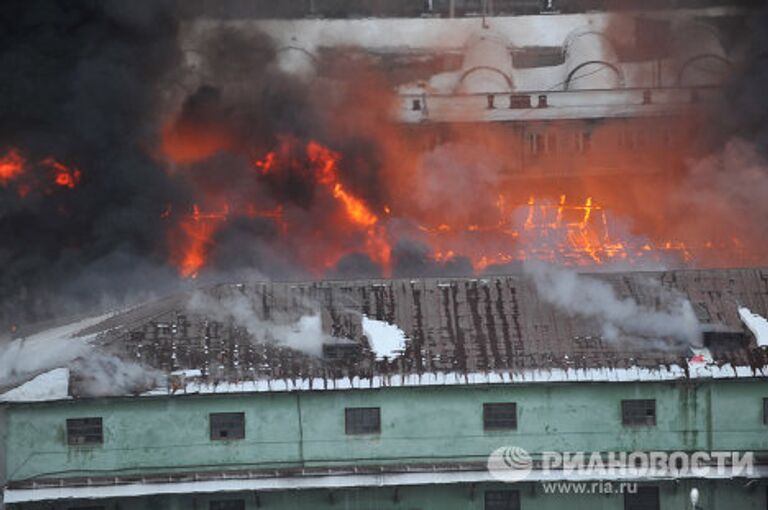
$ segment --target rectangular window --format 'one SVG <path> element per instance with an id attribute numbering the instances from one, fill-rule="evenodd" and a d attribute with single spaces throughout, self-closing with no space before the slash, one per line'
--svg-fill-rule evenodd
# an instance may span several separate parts
<path id="1" fill-rule="evenodd" d="M 210 413 L 210 440 L 224 440 L 243 439 L 245 436 L 245 423 L 244 413 Z"/>
<path id="2" fill-rule="evenodd" d="M 509 108 L 514 109 L 522 109 L 531 108 L 531 100 L 530 96 L 526 95 L 510 95 L 510 101 Z"/>
<path id="3" fill-rule="evenodd" d="M 520 495 L 519 491 L 513 490 L 490 490 L 485 492 L 484 506 L 484 510 L 520 510 Z"/>
<path id="4" fill-rule="evenodd" d="M 644 487 L 638 487 L 636 493 L 625 493 L 624 502 L 624 510 L 660 510 L 660 501 L 659 488 L 652 486 L 646 486 Z"/>
<path id="5" fill-rule="evenodd" d="M 483 406 L 483 422 L 485 430 L 513 430 L 517 428 L 516 403 L 485 403 Z"/>
<path id="6" fill-rule="evenodd" d="M 345 408 L 345 430 L 346 434 L 373 434 L 380 433 L 381 429 L 380 408 L 376 407 L 369 408 Z"/>
<path id="7" fill-rule="evenodd" d="M 102 444 L 103 440 L 102 417 L 90 417 L 88 418 L 75 418 L 66 420 L 67 438 L 68 445 L 89 445 Z"/>
<path id="8" fill-rule="evenodd" d="M 245 501 L 241 499 L 235 499 L 231 500 L 226 500 L 210 501 L 209 506 L 209 510 L 245 510 Z"/>
<path id="9" fill-rule="evenodd" d="M 656 425 L 656 404 L 655 400 L 649 399 L 640 399 L 636 400 L 622 400 L 622 417 L 623 425 L 628 426 L 652 426 Z"/>

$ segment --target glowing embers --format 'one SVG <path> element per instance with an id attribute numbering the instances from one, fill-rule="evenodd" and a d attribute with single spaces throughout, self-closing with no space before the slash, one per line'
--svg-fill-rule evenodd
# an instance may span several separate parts
<path id="1" fill-rule="evenodd" d="M 25 160 L 16 149 L 9 149 L 0 159 L 0 186 L 5 186 L 10 182 L 14 180 L 24 172 L 25 168 Z"/>
<path id="2" fill-rule="evenodd" d="M 527 205 L 527 212 L 522 231 L 521 258 L 532 258 L 569 263 L 575 265 L 599 264 L 612 260 L 627 258 L 627 248 L 625 242 L 613 238 L 609 226 L 607 213 L 601 206 L 593 202 L 592 197 L 587 197 L 582 205 L 568 205 L 566 195 L 561 195 L 559 201 L 556 205 L 544 200 L 537 204 L 534 197 L 530 198 Z"/>
<path id="3" fill-rule="evenodd" d="M 76 168 L 71 168 L 54 159 L 49 157 L 41 162 L 42 165 L 49 168 L 53 173 L 53 181 L 56 185 L 70 189 L 74 189 L 80 183 L 81 177 L 81 171 Z"/>
<path id="4" fill-rule="evenodd" d="M 52 192 L 50 184 L 69 189 L 75 189 L 80 183 L 82 175 L 81 170 L 66 165 L 53 157 L 47 157 L 37 163 L 29 163 L 18 149 L 12 148 L 0 157 L 0 187 L 5 188 L 14 183 L 16 191 L 21 198 L 26 197 L 31 191 L 36 190 L 48 194 Z"/>
<path id="5" fill-rule="evenodd" d="M 209 126 L 205 126 L 179 121 L 165 125 L 161 132 L 160 151 L 167 160 L 179 164 L 188 164 L 206 159 L 220 152 L 231 148 L 232 144 L 231 138 L 223 129 Z"/>
<path id="6" fill-rule="evenodd" d="M 474 224 L 455 226 L 442 223 L 434 227 L 420 227 L 433 250 L 432 258 L 441 263 L 460 257 L 467 257 L 476 272 L 482 272 L 490 266 L 507 264 L 528 259 L 544 260 L 572 266 L 592 266 L 624 261 L 631 263 L 649 259 L 658 261 L 670 257 L 688 263 L 692 258 L 685 244 L 679 241 L 666 241 L 654 243 L 643 237 L 632 234 L 622 222 L 611 222 L 609 212 L 589 196 L 576 205 L 568 202 L 566 195 L 561 195 L 557 201 L 530 196 L 525 204 L 509 208 L 503 196 L 497 198 L 498 219 L 484 225 Z"/>

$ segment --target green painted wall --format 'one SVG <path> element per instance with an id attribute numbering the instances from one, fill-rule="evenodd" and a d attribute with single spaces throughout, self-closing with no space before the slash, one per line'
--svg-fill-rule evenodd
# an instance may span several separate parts
<path id="1" fill-rule="evenodd" d="M 624 497 L 619 494 L 546 494 L 541 486 L 536 484 L 479 484 L 473 488 L 468 485 L 424 486 L 400 487 L 395 498 L 394 488 L 372 488 L 334 491 L 316 490 L 281 492 L 262 492 L 258 494 L 258 503 L 254 493 L 225 495 L 187 495 L 123 499 L 105 503 L 107 510 L 208 510 L 210 501 L 231 498 L 245 500 L 247 510 L 263 509 L 278 510 L 483 510 L 484 492 L 489 489 L 518 489 L 521 494 L 521 509 L 529 510 L 624 510 Z M 700 504 L 707 510 L 764 510 L 766 506 L 766 485 L 757 485 L 747 488 L 741 483 L 726 481 L 718 482 L 691 480 L 675 484 L 671 482 L 660 483 L 661 510 L 689 510 L 688 495 L 691 487 L 697 487 L 701 494 Z M 79 505 L 88 506 L 87 501 L 80 502 L 31 504 L 14 507 L 20 510 L 68 510 Z"/>
<path id="2" fill-rule="evenodd" d="M 418 461 L 484 460 L 491 451 L 502 445 L 518 445 L 530 451 L 733 450 L 768 451 L 768 428 L 762 421 L 762 399 L 768 396 L 768 383 L 758 380 L 660 383 L 602 383 L 465 386 L 235 395 L 80 400 L 67 402 L 9 405 L 6 414 L 5 470 L 9 480 L 44 477 L 99 475 L 154 471 L 256 468 L 260 467 Z M 68 447 L 65 435 L 65 418 L 103 416 L 105 444 L 94 447 Z M 382 434 L 374 436 L 347 436 L 344 432 L 344 408 L 352 406 L 381 406 Z M 208 412 L 244 411 L 246 415 L 246 439 L 235 441 L 209 441 Z M 624 428 L 621 424 L 620 400 L 630 398 L 655 398 L 657 402 L 657 426 L 644 428 Z M 482 403 L 513 401 L 518 404 L 518 430 L 506 432 L 483 432 Z"/>

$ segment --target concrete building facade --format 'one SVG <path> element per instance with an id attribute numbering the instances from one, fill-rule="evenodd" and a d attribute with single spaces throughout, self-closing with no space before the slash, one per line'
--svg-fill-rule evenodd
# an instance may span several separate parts
<path id="1" fill-rule="evenodd" d="M 571 317 L 536 296 L 523 276 L 481 280 L 425 280 L 219 286 L 208 291 L 221 304 L 240 294 L 274 317 L 297 306 L 296 296 L 320 306 L 324 330 L 351 339 L 338 350 L 325 349 L 318 359 L 289 349 L 261 358 L 260 341 L 233 323 L 221 322 L 200 311 L 185 311 L 183 298 L 167 299 L 119 314 L 77 330 L 95 345 L 168 373 L 165 387 L 135 387 L 132 394 L 88 394 L 89 375 L 72 368 L 44 374 L 5 393 L 2 418 L 6 505 L 16 509 L 261 508 L 524 509 L 537 508 L 664 509 L 685 508 L 692 488 L 699 492 L 703 508 L 764 508 L 766 504 L 765 455 L 768 450 L 764 339 L 752 322 L 740 323 L 733 301 L 764 315 L 768 309 L 768 280 L 760 269 L 600 275 L 594 277 L 642 303 L 656 303 L 665 294 L 648 286 L 654 277 L 694 302 L 704 333 L 702 346 L 669 343 L 662 347 L 624 341 L 614 345 L 599 333 L 599 322 Z M 753 470 L 736 476 L 679 472 L 643 473 L 624 470 L 608 477 L 588 476 L 574 480 L 564 470 L 545 471 L 540 463 L 551 452 L 596 452 L 603 457 L 622 452 L 733 452 L 753 455 Z M 514 483 L 498 479 L 488 468 L 489 455 L 500 447 L 522 447 L 532 458 L 532 472 Z M 401 328 L 408 340 L 391 359 L 369 351 L 377 343 L 364 324 L 375 319 Z M 572 481 L 599 485 L 567 489 L 551 484 Z M 506 334 L 501 316 L 522 335 L 517 341 Z M 368 319 L 356 324 L 356 305 Z M 63 384 L 63 394 L 49 393 L 55 384 Z M 495 289 L 475 296 L 473 287 Z M 354 304 L 351 295 L 368 295 Z M 248 376 L 252 362 L 258 372 Z"/>

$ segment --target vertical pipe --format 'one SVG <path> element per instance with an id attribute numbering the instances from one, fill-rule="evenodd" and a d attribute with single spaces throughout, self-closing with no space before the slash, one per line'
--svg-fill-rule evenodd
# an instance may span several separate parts
<path id="1" fill-rule="evenodd" d="M 300 393 L 302 392 L 295 392 L 297 413 L 299 432 L 299 452 L 298 450 L 299 455 L 300 465 L 304 468 L 304 438 L 302 416 L 302 412 L 300 398 L 301 398 Z"/>
<path id="2" fill-rule="evenodd" d="M 449 0 L 449 16 L 450 18 L 454 18 L 455 16 L 455 0 Z"/>

